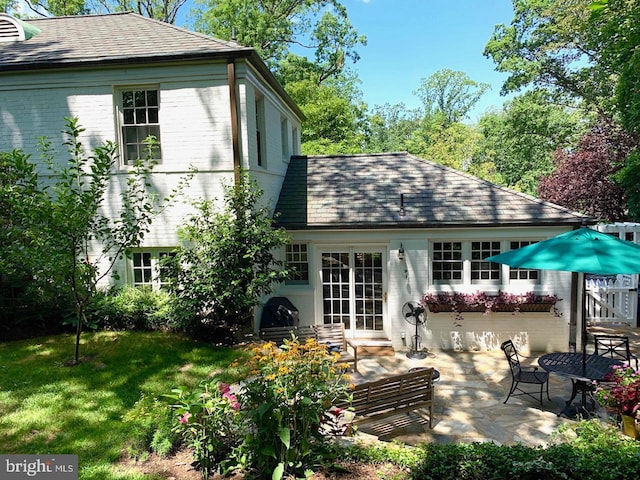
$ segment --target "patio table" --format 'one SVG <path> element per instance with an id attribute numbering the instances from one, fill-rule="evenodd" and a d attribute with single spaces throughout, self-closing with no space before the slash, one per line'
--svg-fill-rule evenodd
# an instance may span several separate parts
<path id="1" fill-rule="evenodd" d="M 564 414 L 568 416 L 573 401 L 580 391 L 582 395 L 581 400 L 581 411 L 589 416 L 592 412 L 588 410 L 586 403 L 587 394 L 594 391 L 593 382 L 600 382 L 604 381 L 606 374 L 611 371 L 612 366 L 617 365 L 623 365 L 620 361 L 610 358 L 597 355 L 588 355 L 584 356 L 582 352 L 557 352 L 543 355 L 538 359 L 539 365 L 545 370 L 571 379 L 572 383 L 572 390 L 571 397 L 566 402 L 566 406 L 557 416 Z M 595 409 L 595 402 L 592 397 L 592 410 Z"/>

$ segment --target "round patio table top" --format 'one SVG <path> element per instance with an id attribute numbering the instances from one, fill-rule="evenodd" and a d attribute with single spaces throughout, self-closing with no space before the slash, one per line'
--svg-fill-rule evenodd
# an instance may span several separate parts
<path id="1" fill-rule="evenodd" d="M 583 366 L 583 353 L 579 352 L 557 352 L 543 355 L 538 359 L 538 363 L 544 370 L 576 380 L 585 381 L 603 381 L 607 373 L 609 373 L 614 365 L 622 365 L 622 362 L 611 358 L 597 355 L 586 355 L 586 360 Z"/>

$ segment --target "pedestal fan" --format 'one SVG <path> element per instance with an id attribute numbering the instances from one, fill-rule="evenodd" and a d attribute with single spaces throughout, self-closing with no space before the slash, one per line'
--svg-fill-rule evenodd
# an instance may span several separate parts
<path id="1" fill-rule="evenodd" d="M 426 323 L 426 315 L 425 308 L 418 305 L 414 305 L 412 302 L 406 302 L 402 308 L 402 315 L 408 323 L 415 326 L 415 333 L 412 338 L 411 349 L 407 354 L 407 357 L 413 359 L 423 359 L 427 356 L 426 352 L 420 350 L 420 342 L 421 338 L 418 332 L 418 326 Z"/>

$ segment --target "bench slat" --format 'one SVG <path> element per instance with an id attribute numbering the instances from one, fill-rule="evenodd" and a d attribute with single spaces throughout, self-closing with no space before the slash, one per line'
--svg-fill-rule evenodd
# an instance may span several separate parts
<path id="1" fill-rule="evenodd" d="M 375 417 L 406 412 L 421 408 L 429 408 L 429 426 L 433 429 L 433 412 L 434 400 L 433 369 L 429 368 L 415 372 L 391 376 L 374 381 L 357 385 L 352 393 L 352 407 L 356 416 L 361 418 L 355 420 L 357 424 Z"/>

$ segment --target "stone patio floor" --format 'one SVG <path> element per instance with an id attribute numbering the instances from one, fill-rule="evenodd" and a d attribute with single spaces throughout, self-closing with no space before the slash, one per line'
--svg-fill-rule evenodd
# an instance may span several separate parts
<path id="1" fill-rule="evenodd" d="M 440 373 L 440 378 L 435 384 L 434 428 L 429 430 L 427 410 L 417 410 L 408 414 L 395 415 L 360 425 L 359 432 L 377 437 L 381 440 L 395 440 L 411 445 L 422 443 L 465 443 L 491 441 L 501 445 L 520 443 L 532 446 L 549 444 L 551 433 L 562 423 L 576 421 L 557 415 L 564 407 L 571 391 L 571 381 L 551 373 L 549 387 L 550 401 L 543 394 L 543 405 L 527 396 L 511 397 L 507 404 L 503 404 L 511 384 L 511 378 L 504 352 L 467 352 L 429 351 L 425 359 L 408 359 L 405 352 L 397 352 L 392 356 L 363 356 L 358 359 L 358 373 L 351 373 L 351 380 L 355 384 L 395 373 L 403 373 L 414 367 L 435 367 Z M 640 330 L 620 327 L 616 328 L 604 328 L 594 327 L 589 332 L 615 333 L 630 335 L 632 354 L 640 354 Z M 537 358 L 541 353 L 532 353 L 522 364 L 537 365 Z"/>

